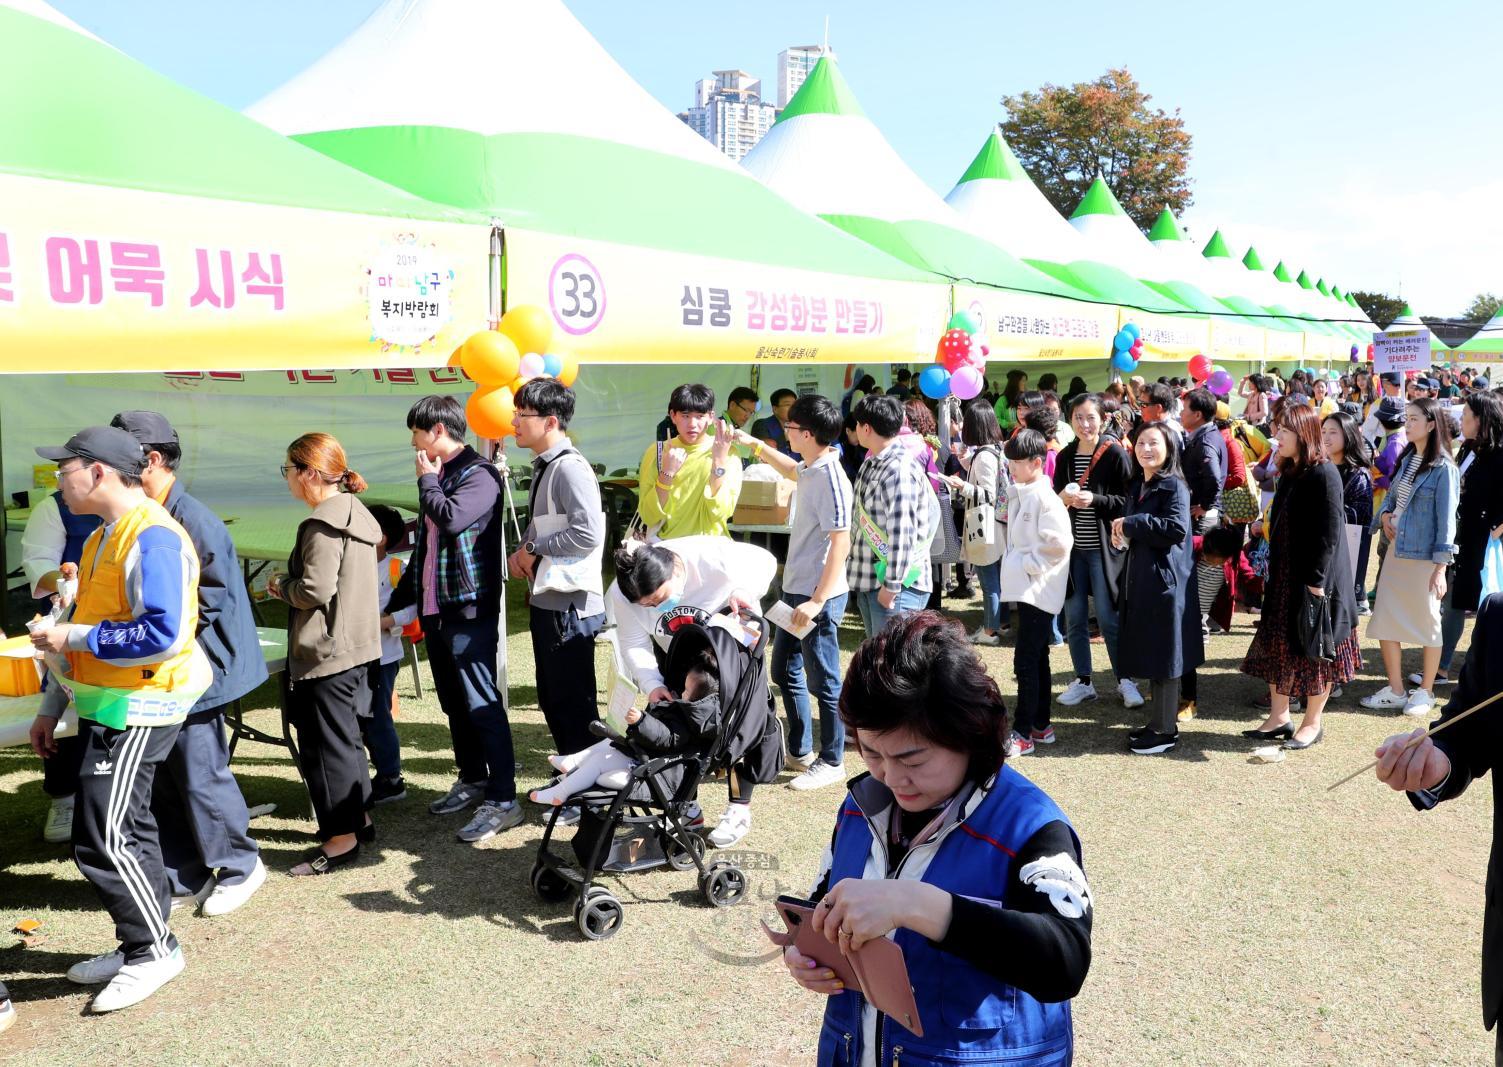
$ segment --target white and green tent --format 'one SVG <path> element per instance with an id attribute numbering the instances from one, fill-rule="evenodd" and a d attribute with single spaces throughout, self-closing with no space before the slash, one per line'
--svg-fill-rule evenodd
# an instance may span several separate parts
<path id="1" fill-rule="evenodd" d="M 253 117 L 321 152 L 427 199 L 487 214 L 504 233 L 506 301 L 547 305 L 574 352 L 592 361 L 679 362 L 775 360 L 837 362 L 910 359 L 931 348 L 945 317 L 949 291 L 941 281 L 803 212 L 746 174 L 655 101 L 603 49 L 559 0 L 388 0 L 332 50 L 248 110 Z"/>
<path id="2" fill-rule="evenodd" d="M 1503 358 L 1503 307 L 1470 338 L 1454 351 L 1460 358 L 1475 357 L 1490 359 Z"/>

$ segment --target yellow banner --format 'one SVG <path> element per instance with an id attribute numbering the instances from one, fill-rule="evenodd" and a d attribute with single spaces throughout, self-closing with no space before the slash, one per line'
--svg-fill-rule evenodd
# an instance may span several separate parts
<path id="1" fill-rule="evenodd" d="M 1266 335 L 1271 332 L 1260 326 L 1249 322 L 1213 317 L 1210 321 L 1211 349 L 1206 352 L 1217 363 L 1232 360 L 1260 361 L 1266 357 Z"/>
<path id="2" fill-rule="evenodd" d="M 1210 320 L 1192 315 L 1172 315 L 1156 314 L 1134 309 L 1124 308 L 1120 310 L 1119 327 L 1131 321 L 1139 327 L 1143 344 L 1143 358 L 1153 360 L 1187 360 L 1197 354 L 1210 354 L 1211 334 Z"/>
<path id="3" fill-rule="evenodd" d="M 357 368 L 442 366 L 467 334 L 487 326 L 489 227 L 179 196 L 0 174 L 0 373 Z"/>
<path id="4" fill-rule="evenodd" d="M 949 294 L 947 285 L 872 279 L 637 247 L 509 228 L 505 229 L 507 305 L 536 304 L 550 309 L 555 325 L 553 348 L 588 363 L 828 362 L 833 363 L 915 362 L 931 358 L 948 318 Z"/>
<path id="5" fill-rule="evenodd" d="M 1310 342 L 1315 339 L 1315 335 L 1270 328 L 1266 331 L 1266 359 L 1271 361 L 1302 360 L 1308 355 L 1312 358 L 1318 354 L 1318 349 L 1313 351 Z"/>
<path id="6" fill-rule="evenodd" d="M 970 310 L 981 319 L 991 361 L 1106 359 L 1111 354 L 1111 342 L 1117 328 L 1117 306 L 1076 301 L 969 285 L 954 285 L 954 305 L 956 310 Z"/>

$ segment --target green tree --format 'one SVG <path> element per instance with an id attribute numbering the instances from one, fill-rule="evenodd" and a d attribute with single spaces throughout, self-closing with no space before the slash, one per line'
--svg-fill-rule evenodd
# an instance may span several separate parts
<path id="1" fill-rule="evenodd" d="M 1354 290 L 1351 294 L 1371 321 L 1381 329 L 1385 328 L 1399 317 L 1405 304 L 1403 299 L 1380 293 Z"/>
<path id="2" fill-rule="evenodd" d="M 1488 322 L 1503 306 L 1503 299 L 1490 292 L 1477 294 L 1463 313 L 1462 318 L 1468 322 L 1480 326 Z"/>
<path id="3" fill-rule="evenodd" d="M 1037 90 L 1001 98 L 1008 116 L 1002 125 L 1006 139 L 1042 192 L 1059 211 L 1069 216 L 1098 174 L 1104 178 L 1129 216 L 1146 232 L 1163 207 L 1179 214 L 1192 203 L 1188 166 L 1192 141 L 1177 108 L 1172 114 L 1149 106 L 1151 99 L 1125 67 L 1109 70 L 1095 81 L 1066 86 L 1047 84 Z"/>

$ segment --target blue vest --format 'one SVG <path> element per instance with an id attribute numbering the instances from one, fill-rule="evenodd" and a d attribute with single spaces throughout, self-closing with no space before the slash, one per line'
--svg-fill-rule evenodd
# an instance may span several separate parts
<path id="1" fill-rule="evenodd" d="M 65 543 L 62 556 L 57 563 L 77 563 L 81 560 L 83 547 L 91 533 L 102 524 L 101 517 L 76 515 L 65 505 L 60 492 L 54 492 L 52 496 L 56 504 L 65 535 Z M 36 599 L 36 604 L 45 611 L 50 609 L 51 595 Z"/>
<path id="2" fill-rule="evenodd" d="M 919 1038 L 888 1016 L 878 1015 L 878 1064 L 932 1065 L 962 1062 L 971 1067 L 994 1064 L 1034 1067 L 1063 1067 L 1073 1061 L 1073 1032 L 1069 1002 L 1045 1003 L 989 975 L 959 957 L 934 948 L 924 936 L 901 928 L 894 938 L 903 949 L 924 1036 Z M 1006 766 L 975 810 L 944 837 L 922 880 L 956 894 L 1000 903 L 1012 878 L 1015 855 L 1040 828 L 1053 821 L 1069 821 L 1045 792 Z M 855 1067 L 862 1061 L 862 1017 L 864 998 L 852 991 L 829 996 L 818 1048 L 819 1067 Z M 834 838 L 830 886 L 845 878 L 861 878 L 873 844 L 870 824 L 849 793 L 842 806 Z"/>

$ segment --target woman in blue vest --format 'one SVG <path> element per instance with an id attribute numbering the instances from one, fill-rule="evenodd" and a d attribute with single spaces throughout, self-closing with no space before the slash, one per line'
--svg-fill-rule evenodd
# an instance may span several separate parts
<path id="1" fill-rule="evenodd" d="M 919 1037 L 842 986 L 830 969 L 788 947 L 783 960 L 800 986 L 829 997 L 817 1047 L 820 1067 L 936 1063 L 1067 1066 L 1073 1058 L 1070 1000 L 1081 988 L 1089 966 L 1092 907 L 1078 839 L 1066 816 L 1043 791 L 1003 763 L 1010 723 L 999 691 L 958 623 L 928 610 L 893 619 L 883 633 L 864 642 L 851 661 L 840 699 L 841 714 L 870 770 L 851 781 L 815 891 L 814 927 L 840 951 L 851 951 L 878 937 L 891 936 L 903 949 L 924 1035 Z"/>

